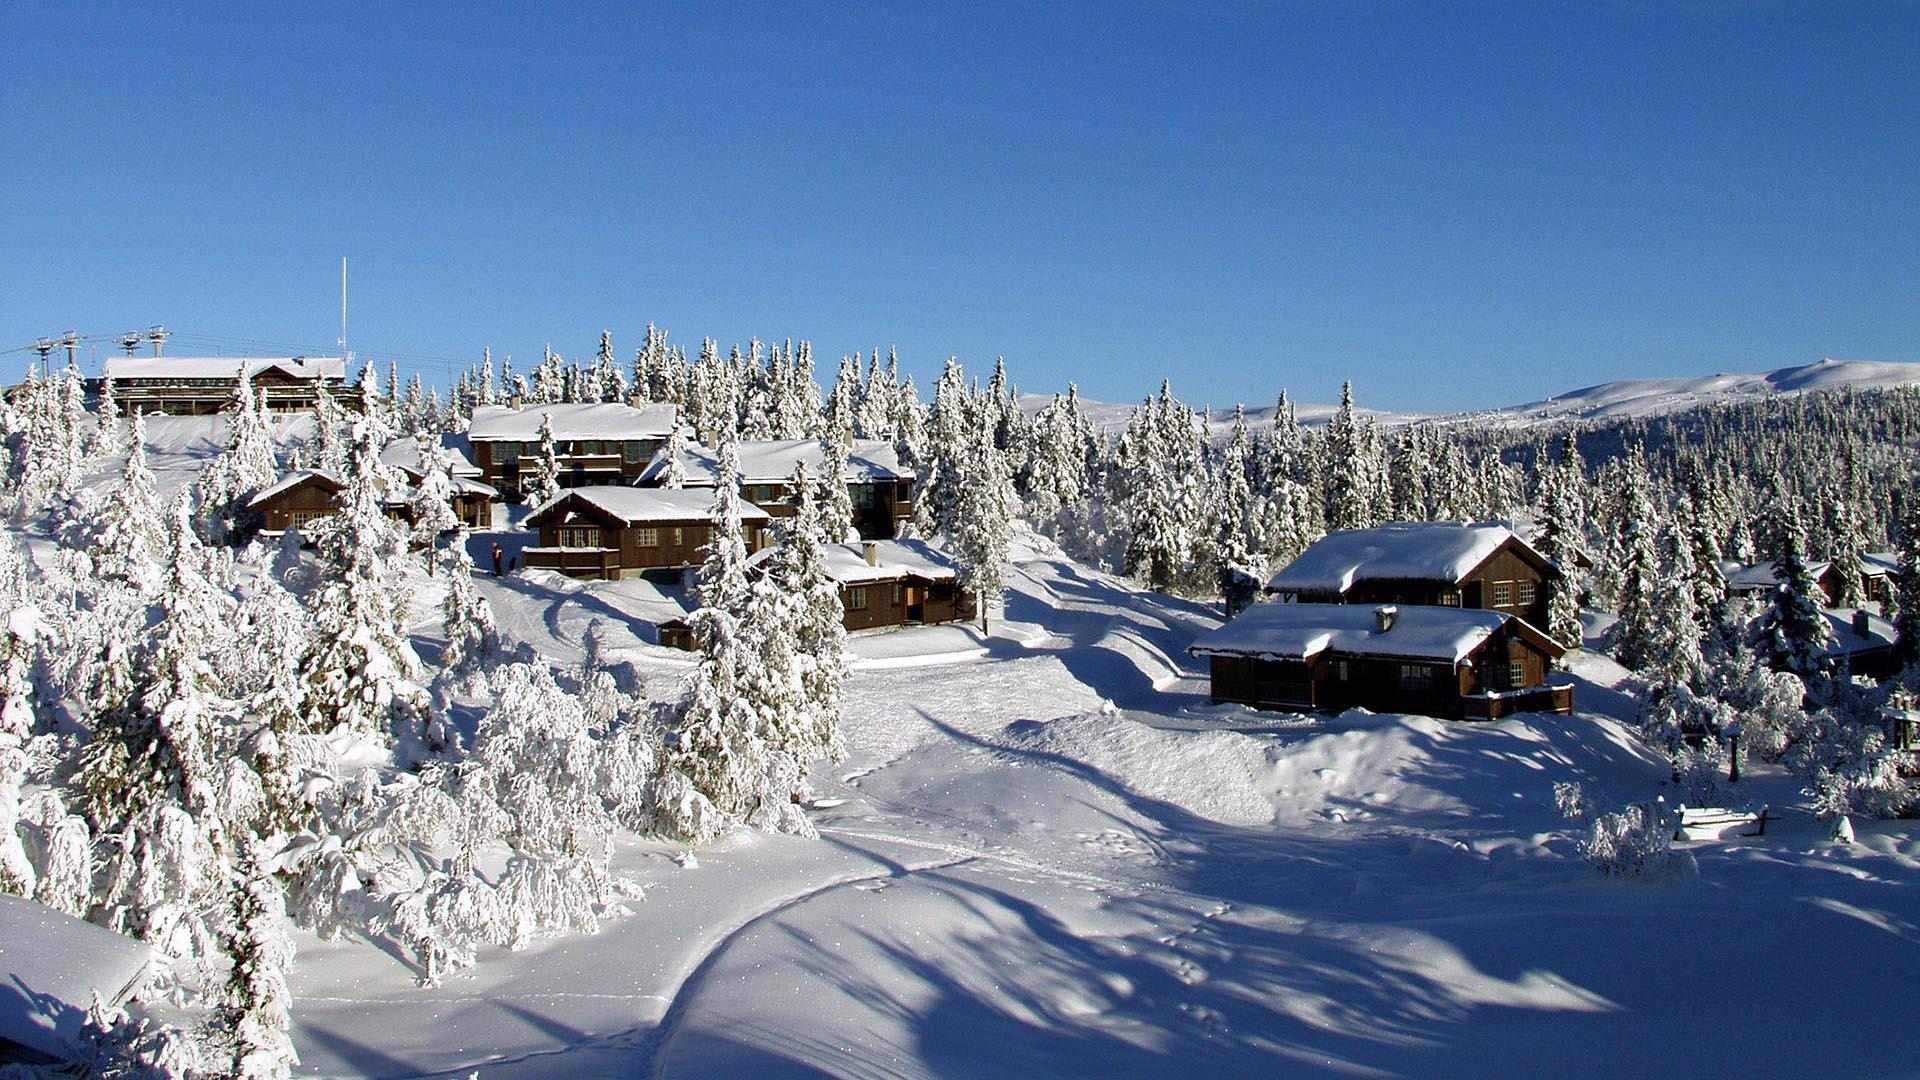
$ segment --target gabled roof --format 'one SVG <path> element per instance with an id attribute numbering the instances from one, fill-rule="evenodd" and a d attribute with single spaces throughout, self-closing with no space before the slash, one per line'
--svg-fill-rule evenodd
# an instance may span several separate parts
<path id="1" fill-rule="evenodd" d="M 1270 591 L 1345 594 L 1357 581 L 1410 580 L 1458 584 L 1502 547 L 1510 545 L 1544 567 L 1552 565 L 1504 525 L 1493 523 L 1432 522 L 1428 523 L 1401 523 L 1331 533 L 1312 545 L 1271 578 L 1267 587 Z"/>
<path id="2" fill-rule="evenodd" d="M 466 437 L 474 442 L 503 440 L 529 442 L 539 439 L 543 419 L 549 418 L 553 437 L 559 440 L 664 439 L 678 427 L 677 408 L 671 404 L 649 404 L 642 408 L 620 403 L 530 404 L 517 409 L 507 406 L 483 406 L 474 410 Z"/>
<path id="3" fill-rule="evenodd" d="M 816 478 L 822 473 L 826 449 L 822 440 L 755 440 L 736 443 L 741 482 L 756 484 L 781 483 L 791 478 L 795 465 L 804 462 L 810 476 Z M 853 440 L 845 470 L 849 482 L 889 481 L 910 478 L 913 472 L 901 468 L 893 443 L 882 440 Z M 712 487 L 719 472 L 718 451 L 690 444 L 680 456 L 687 485 Z M 664 449 L 638 478 L 641 484 L 656 483 L 667 466 Z"/>
<path id="4" fill-rule="evenodd" d="M 310 483 L 314 483 L 323 486 L 336 493 L 344 489 L 344 483 L 330 473 L 318 470 L 301 470 L 289 474 L 278 482 L 260 491 L 250 498 L 247 504 L 250 508 L 262 505 L 280 495 Z"/>
<path id="5" fill-rule="evenodd" d="M 911 577 L 929 581 L 958 580 L 958 566 L 945 552 L 922 540 L 876 540 L 859 543 L 837 543 L 825 545 L 828 576 L 841 585 L 855 585 L 872 582 L 901 580 Z M 772 556 L 774 548 L 766 548 L 754 555 L 748 562 L 758 565 Z M 866 556 L 869 546 L 874 553 L 874 561 L 869 563 Z"/>
<path id="6" fill-rule="evenodd" d="M 1872 613 L 1853 609 L 1822 609 L 1833 639 L 1827 655 L 1853 655 L 1892 647 L 1897 637 L 1897 631 L 1890 621 Z M 1856 632 L 1855 619 L 1864 616 L 1865 636 Z"/>
<path id="7" fill-rule="evenodd" d="M 537 526 L 570 509 L 589 507 L 606 520 L 627 525 L 645 524 L 650 522 L 711 521 L 714 496 L 711 490 L 642 488 L 623 486 L 586 486 L 566 490 L 536 509 L 523 521 L 523 525 Z M 749 503 L 741 502 L 742 521 L 763 522 L 772 520 L 765 511 Z"/>
<path id="8" fill-rule="evenodd" d="M 1729 590 L 1739 592 L 1759 591 L 1768 592 L 1780 584 L 1781 580 L 1772 562 L 1765 561 L 1743 566 L 1737 564 L 1725 574 Z M 1897 553 L 1866 553 L 1862 559 L 1863 575 L 1870 578 L 1892 575 L 1897 570 Z M 1827 561 L 1811 561 L 1806 564 L 1810 578 L 1815 581 L 1824 577 L 1833 565 Z"/>
<path id="9" fill-rule="evenodd" d="M 1509 623 L 1534 645 L 1553 658 L 1564 654 L 1564 648 L 1516 617 L 1495 611 L 1434 606 L 1397 605 L 1389 630 L 1377 630 L 1376 605 L 1265 603 L 1253 604 L 1232 621 L 1195 641 L 1187 650 L 1192 656 L 1233 656 L 1304 661 L 1325 653 L 1362 657 L 1379 657 L 1452 663 L 1461 662 Z"/>
<path id="10" fill-rule="evenodd" d="M 245 357 L 136 357 L 117 356 L 106 359 L 103 371 L 105 378 L 116 380 L 149 379 L 234 379 L 241 368 L 245 367 L 251 380 L 272 369 L 294 379 L 344 380 L 346 373 L 346 359 L 337 357 L 249 358 Z"/>
<path id="11" fill-rule="evenodd" d="M 152 955 L 145 944 L 22 898 L 0 894 L 0 1012 L 0 1044 L 14 1043 L 58 1060 L 68 1060 L 91 1003 L 94 990 L 109 1004 L 120 1002 L 144 974 Z"/>

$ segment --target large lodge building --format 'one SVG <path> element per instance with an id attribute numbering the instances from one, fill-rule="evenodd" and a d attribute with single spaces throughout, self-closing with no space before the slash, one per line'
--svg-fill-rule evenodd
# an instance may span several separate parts
<path id="1" fill-rule="evenodd" d="M 540 454 L 543 424 L 554 439 L 559 483 L 562 488 L 623 485 L 635 482 L 678 426 L 677 408 L 670 404 L 627 405 L 615 403 L 483 406 L 474 410 L 466 437 L 473 461 L 485 479 L 511 501 L 519 500 L 525 461 Z"/>
<path id="2" fill-rule="evenodd" d="M 274 412 L 312 411 L 316 406 L 321 386 L 337 396 L 344 391 L 347 360 L 337 357 L 244 358 L 236 357 L 113 356 L 106 360 L 101 383 L 111 384 L 114 400 L 122 414 L 207 415 L 219 413 L 233 401 L 242 368 L 254 388 L 264 392 L 267 408 Z"/>

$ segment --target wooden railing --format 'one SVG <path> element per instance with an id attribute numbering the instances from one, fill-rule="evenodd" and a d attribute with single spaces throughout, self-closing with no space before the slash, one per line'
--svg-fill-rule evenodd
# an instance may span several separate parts
<path id="1" fill-rule="evenodd" d="M 617 577 L 620 569 L 618 549 L 591 547 L 527 547 L 522 552 L 525 568 L 555 570 L 574 577 L 598 577 L 610 579 Z"/>
<path id="2" fill-rule="evenodd" d="M 1573 687 L 1569 684 L 1558 684 L 1495 693 L 1469 695 L 1463 698 L 1464 715 L 1473 719 L 1495 719 L 1521 712 L 1556 713 L 1571 713 L 1573 708 Z"/>

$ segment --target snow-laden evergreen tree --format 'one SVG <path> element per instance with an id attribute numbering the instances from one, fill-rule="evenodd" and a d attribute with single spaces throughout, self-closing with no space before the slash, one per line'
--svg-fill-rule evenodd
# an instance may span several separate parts
<path id="1" fill-rule="evenodd" d="M 1662 531 L 1659 541 L 1662 554 L 1661 577 L 1658 593 L 1665 601 L 1662 618 L 1652 626 L 1647 647 L 1647 673 L 1659 687 L 1690 686 L 1697 684 L 1704 666 L 1703 645 L 1706 635 L 1707 614 L 1698 609 L 1692 584 L 1697 574 L 1692 562 L 1692 548 L 1684 523 L 1672 522 Z"/>
<path id="2" fill-rule="evenodd" d="M 483 356 L 476 388 L 476 405 L 493 405 L 497 403 L 494 365 L 492 360 L 490 347 L 483 347 Z"/>
<path id="3" fill-rule="evenodd" d="M 448 590 L 442 604 L 442 624 L 447 644 L 442 656 L 442 667 L 458 686 L 467 686 L 491 664 L 499 650 L 498 633 L 490 604 L 479 592 L 474 579 L 474 567 L 467 549 L 466 533 L 462 529 L 446 547 L 441 560 Z"/>
<path id="4" fill-rule="evenodd" d="M 1666 604 L 1660 590 L 1660 565 L 1657 541 L 1659 525 L 1644 464 L 1636 448 L 1623 463 L 1609 508 L 1611 533 L 1608 547 L 1606 573 L 1609 593 L 1619 617 L 1612 632 L 1614 658 L 1633 671 L 1647 667 L 1655 658 L 1655 641 Z"/>
<path id="5" fill-rule="evenodd" d="M 1835 607 L 1860 608 L 1866 604 L 1865 583 L 1865 544 L 1858 512 L 1842 494 L 1829 495 L 1830 503 L 1827 551 L 1838 592 L 1832 599 Z"/>
<path id="6" fill-rule="evenodd" d="M 1808 565 L 1802 524 L 1790 508 L 1778 505 L 1768 521 L 1768 556 L 1778 583 L 1769 608 L 1763 613 L 1755 627 L 1761 651 L 1777 670 L 1784 670 L 1808 678 L 1826 674 L 1830 669 L 1831 632 L 1821 608 L 1823 595 Z"/>
<path id="7" fill-rule="evenodd" d="M 848 485 L 848 448 L 828 438 L 823 444 L 822 469 L 817 496 L 820 513 L 820 524 L 827 542 L 840 543 L 856 537 L 851 491 Z"/>
<path id="8" fill-rule="evenodd" d="M 782 523 L 781 543 L 770 562 L 768 575 L 793 601 L 791 615 L 794 644 L 807 712 L 806 735 L 795 744 L 802 763 L 825 757 L 838 760 L 845 754 L 840 729 L 844 680 L 848 673 L 845 645 L 844 608 L 840 588 L 828 571 L 826 526 L 803 464 L 797 465 L 790 483 L 799 495 L 794 515 Z"/>
<path id="9" fill-rule="evenodd" d="M 524 459 L 520 488 L 528 504 L 538 508 L 560 495 L 558 455 L 551 425 L 551 415 L 543 415 L 538 436 L 538 450 L 531 459 Z"/>
<path id="10" fill-rule="evenodd" d="M 162 547 L 162 514 L 154 476 L 145 463 L 145 418 L 137 413 L 130 427 L 125 463 L 120 478 L 101 507 L 90 545 L 100 575 L 125 583 L 143 594 L 157 588 Z"/>
<path id="11" fill-rule="evenodd" d="M 1172 396 L 1170 388 L 1164 381 L 1158 396 L 1148 399 L 1132 416 L 1118 446 L 1117 461 L 1123 473 L 1123 504 L 1130 533 L 1125 556 L 1125 571 L 1155 590 L 1173 590 L 1193 583 L 1198 576 L 1213 584 L 1210 570 L 1196 573 L 1196 547 L 1211 540 L 1206 534 L 1206 477 L 1199 419 Z"/>
<path id="12" fill-rule="evenodd" d="M 1375 468 L 1371 460 L 1367 437 L 1356 418 L 1351 381 L 1343 383 L 1339 408 L 1329 422 L 1324 435 L 1324 488 L 1327 528 L 1334 531 L 1367 527 L 1376 523 L 1373 503 Z"/>
<path id="13" fill-rule="evenodd" d="M 1057 395 L 1036 415 L 1031 432 L 1031 447 L 1026 466 L 1025 485 L 1028 517 L 1041 529 L 1057 536 L 1060 512 L 1082 505 L 1087 495 L 1088 445 L 1092 433 L 1080 410 L 1076 390 L 1070 385 L 1068 395 Z"/>
<path id="14" fill-rule="evenodd" d="M 240 885 L 233 891 L 231 925 L 225 936 L 226 951 L 231 962 L 222 1017 L 232 1048 L 231 1076 L 247 1080 L 285 1080 L 299 1060 L 290 1036 L 292 998 L 286 975 L 295 955 L 287 921 L 284 891 L 274 872 L 272 853 L 263 841 L 252 846 L 245 857 Z"/>
<path id="15" fill-rule="evenodd" d="M 1566 454 L 1559 465 L 1542 471 L 1538 498 L 1539 516 L 1533 544 L 1554 566 L 1558 573 L 1549 585 L 1548 633 L 1558 641 L 1573 646 L 1581 645 L 1583 633 L 1580 617 L 1580 562 L 1585 547 L 1578 486 L 1584 481 L 1572 470 L 1577 468 L 1577 450 L 1573 448 L 1570 436 Z"/>
<path id="16" fill-rule="evenodd" d="M 414 545 L 438 554 L 440 548 L 460 531 L 463 524 L 453 509 L 454 484 L 452 457 L 436 437 L 416 436 L 414 440 L 418 455 L 418 466 L 421 478 L 408 497 Z M 428 560 L 428 572 L 437 572 L 440 559 L 436 557 Z"/>
<path id="17" fill-rule="evenodd" d="M 337 498 L 338 512 L 317 525 L 315 538 L 324 573 L 310 601 L 316 636 L 300 667 L 306 683 L 305 729 L 316 733 L 339 729 L 386 739 L 402 716 L 418 720 L 421 707 L 414 682 L 419 664 L 401 626 L 407 606 L 402 574 L 395 563 L 404 556 L 404 538 L 399 526 L 384 514 L 383 503 L 392 482 L 380 462 L 373 424 L 354 425 L 344 489 Z"/>
<path id="18" fill-rule="evenodd" d="M 921 534 L 930 537 L 950 533 L 954 526 L 955 509 L 960 497 L 960 464 L 972 447 L 972 428 L 963 373 L 958 361 L 950 357 L 935 389 L 934 402 L 929 412 L 923 440 L 911 452 L 917 472 L 916 495 L 916 523 Z"/>
<path id="19" fill-rule="evenodd" d="M 827 441 L 850 445 L 859 426 L 858 415 L 862 384 L 858 355 L 843 357 L 835 383 L 825 405 L 822 436 Z"/>
<path id="20" fill-rule="evenodd" d="M 1909 497 L 1906 501 L 1896 531 L 1896 565 L 1891 581 L 1890 613 L 1895 627 L 1894 662 L 1900 670 L 1911 670 L 1920 659 L 1920 500 Z"/>
<path id="21" fill-rule="evenodd" d="M 0 893 L 34 897 L 37 876 L 21 839 L 21 797 L 28 770 L 28 745 L 37 724 L 33 701 L 36 694 L 33 674 L 42 628 L 41 611 L 28 597 L 24 560 L 10 538 L 0 537 L 0 694 Z"/>
<path id="22" fill-rule="evenodd" d="M 657 480 L 658 486 L 669 489 L 679 489 L 684 487 L 687 479 L 686 460 L 692 450 L 684 428 L 675 426 L 668 438 L 662 451 L 662 466 Z"/>
<path id="23" fill-rule="evenodd" d="M 279 470 L 273 445 L 271 420 L 267 413 L 263 389 L 255 391 L 242 368 L 234 399 L 225 412 L 228 436 L 224 451 L 209 463 L 194 484 L 197 521 L 204 537 L 211 543 L 225 543 L 234 538 L 244 525 L 246 500 L 276 481 Z"/>
<path id="24" fill-rule="evenodd" d="M 1000 600 L 1005 591 L 1008 569 L 1008 553 L 1019 503 L 1007 462 L 993 442 L 991 431 L 982 426 L 959 471 L 959 496 L 954 511 L 952 540 L 961 571 L 961 585 L 974 593 L 983 631 L 989 628 L 989 609 Z"/>

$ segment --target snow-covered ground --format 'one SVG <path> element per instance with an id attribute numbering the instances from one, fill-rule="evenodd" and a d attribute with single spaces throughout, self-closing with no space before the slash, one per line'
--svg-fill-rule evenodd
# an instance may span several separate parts
<path id="1" fill-rule="evenodd" d="M 1782 814 L 1763 837 L 1690 845 L 1699 875 L 1658 885 L 1605 879 L 1578 857 L 1551 786 L 1570 779 L 1617 803 L 1661 795 L 1669 767 L 1634 741 L 1615 718 L 1632 716 L 1616 665 L 1576 653 L 1582 714 L 1468 725 L 1397 716 L 1290 717 L 1211 706 L 1185 644 L 1220 621 L 1208 607 L 1145 593 L 1031 545 L 1019 550 L 1005 622 L 854 637 L 844 761 L 816 769 L 818 840 L 743 834 L 696 853 L 636 842 L 615 861 L 649 891 L 600 933 L 485 955 L 475 970 L 420 990 L 407 963 L 364 942 L 302 939 L 293 979 L 301 1071 L 312 1075 L 537 1077 L 720 1076 L 1920 1076 L 1920 1043 L 1909 1031 L 1920 1004 L 1920 837 L 1910 823 L 1860 823 L 1858 844 L 1833 845 L 1786 778 L 1761 768 L 1738 795 Z M 629 629 L 674 601 L 642 581 L 590 585 L 526 574 L 483 584 L 507 636 L 557 660 L 575 660 L 588 623 L 601 620 L 610 650 L 668 693 L 687 661 Z"/>

